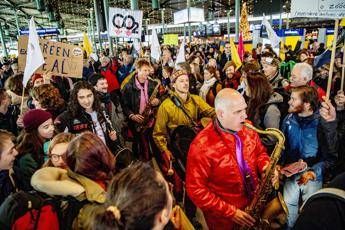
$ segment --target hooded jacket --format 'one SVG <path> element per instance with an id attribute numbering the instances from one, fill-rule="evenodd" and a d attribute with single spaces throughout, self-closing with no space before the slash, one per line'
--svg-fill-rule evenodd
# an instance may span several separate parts
<path id="1" fill-rule="evenodd" d="M 52 167 L 47 167 L 39 170 L 32 176 L 31 183 L 32 187 L 36 190 L 47 194 L 51 196 L 65 196 L 63 197 L 71 196 L 75 198 L 81 202 L 85 200 L 89 202 L 83 206 L 80 210 L 78 215 L 74 220 L 72 228 L 80 230 L 85 229 L 91 229 L 92 223 L 92 217 L 94 212 L 99 206 L 105 202 L 106 198 L 106 191 L 97 183 L 88 178 L 81 175 L 68 170 Z"/>

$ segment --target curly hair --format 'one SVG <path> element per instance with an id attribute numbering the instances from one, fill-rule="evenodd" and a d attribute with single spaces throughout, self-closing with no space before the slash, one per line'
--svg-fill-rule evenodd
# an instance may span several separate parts
<path id="1" fill-rule="evenodd" d="M 8 78 L 5 82 L 5 89 L 9 90 L 13 92 L 17 95 L 22 95 L 23 87 L 23 74 L 17 74 Z M 27 90 L 25 90 L 25 95 L 27 95 Z"/>
<path id="2" fill-rule="evenodd" d="M 60 111 L 65 106 L 65 102 L 57 88 L 50 84 L 44 84 L 37 87 L 33 88 L 31 92 L 31 96 L 40 103 L 41 107 L 48 110 L 49 111 Z"/>
<path id="3" fill-rule="evenodd" d="M 84 89 L 86 89 L 91 90 L 94 96 L 93 109 L 95 111 L 100 111 L 101 109 L 101 103 L 97 93 L 93 86 L 89 83 L 85 81 L 79 81 L 74 84 L 74 87 L 72 91 L 71 92 L 70 101 L 68 105 L 68 111 L 71 112 L 72 116 L 75 117 L 81 114 L 84 109 L 81 107 L 78 101 L 78 94 L 79 90 Z"/>

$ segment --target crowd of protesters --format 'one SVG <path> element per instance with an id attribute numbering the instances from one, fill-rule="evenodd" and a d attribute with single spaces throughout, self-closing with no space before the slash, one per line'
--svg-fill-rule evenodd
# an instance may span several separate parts
<path id="1" fill-rule="evenodd" d="M 221 121 L 217 107 L 218 93 L 229 88 L 239 93 L 236 98 L 245 98 L 245 119 L 259 129 L 275 128 L 281 130 L 285 136 L 285 144 L 277 168 L 280 173 L 280 188 L 289 213 L 281 227 L 283 229 L 302 229 L 308 221 L 314 224 L 312 229 L 320 229 L 326 224 L 332 229 L 344 229 L 344 203 L 339 203 L 339 208 L 329 209 L 333 212 L 329 221 L 320 218 L 317 213 L 323 211 L 323 206 L 317 206 L 319 210 L 309 211 L 311 203 L 305 206 L 306 211 L 299 214 L 300 207 L 312 195 L 324 187 L 334 186 L 333 178 L 344 178 L 345 164 L 345 150 L 343 145 L 345 133 L 345 95 L 340 83 L 344 48 L 336 50 L 329 98 L 326 97 L 330 60 L 320 61 L 316 56 L 325 53 L 323 44 L 317 49 L 307 49 L 293 50 L 288 46 L 279 56 L 270 45 L 259 44 L 251 51 L 246 51 L 240 66 L 233 60 L 229 42 L 216 42 L 185 46 L 185 62 L 174 65 L 179 47 L 163 46 L 160 60 L 151 59 L 149 48 L 144 47 L 141 55 L 126 46 L 111 57 L 108 50 L 84 58 L 83 75 L 80 79 L 34 73 L 27 87 L 23 88 L 23 72 L 18 71 L 16 59 L 2 59 L 0 70 L 0 217 L 4 217 L 11 203 L 6 201 L 20 191 L 28 192 L 35 191 L 53 197 L 74 197 L 82 206 L 71 224 L 71 229 L 159 229 L 177 227 L 172 217 L 172 209 L 174 202 L 183 206 L 189 219 L 197 230 L 203 228 L 196 214 L 196 207 L 203 211 L 209 229 L 221 229 L 222 224 L 252 225 L 251 217 L 237 210 L 244 210 L 250 200 L 240 200 L 242 192 L 222 182 L 224 175 L 240 174 L 231 165 L 231 173 L 220 169 L 228 167 L 230 160 L 215 161 L 208 158 L 196 163 L 197 157 L 187 155 L 190 144 L 200 130 L 209 126 L 207 118 L 216 122 Z M 261 148 L 270 155 L 275 148 L 277 139 L 272 136 L 260 136 Z M 20 223 L 0 218 L 0 224 L 11 228 L 15 224 L 20 227 Z M 290 165 L 304 165 L 303 169 L 286 173 Z M 198 139 L 199 148 L 209 148 L 208 140 Z M 215 162 L 221 162 L 218 170 L 212 171 Z M 336 187 L 344 191 L 344 183 L 338 183 Z M 152 165 L 157 165 L 161 173 L 154 170 Z M 198 150 L 193 144 L 191 154 Z M 49 225 L 62 224 L 52 220 Z M 222 123 L 213 123 L 222 128 Z M 245 145 L 244 149 L 255 148 Z"/>

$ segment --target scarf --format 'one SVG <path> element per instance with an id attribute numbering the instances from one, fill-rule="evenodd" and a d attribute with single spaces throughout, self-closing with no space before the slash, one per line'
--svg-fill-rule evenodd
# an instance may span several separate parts
<path id="1" fill-rule="evenodd" d="M 144 88 L 142 85 L 138 80 L 136 76 L 135 79 L 135 83 L 136 87 L 140 90 L 140 103 L 139 112 L 141 115 L 143 111 L 144 111 L 147 104 L 149 100 L 148 93 L 148 81 L 147 79 L 144 83 Z"/>
<path id="2" fill-rule="evenodd" d="M 200 87 L 200 91 L 199 96 L 203 98 L 206 102 L 206 96 L 210 89 L 214 84 L 217 80 L 215 77 L 210 78 L 212 79 L 205 80 L 201 88 Z"/>

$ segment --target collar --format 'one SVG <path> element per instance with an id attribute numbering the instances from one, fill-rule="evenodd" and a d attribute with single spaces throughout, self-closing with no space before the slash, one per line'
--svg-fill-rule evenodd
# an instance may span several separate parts
<path id="1" fill-rule="evenodd" d="M 221 124 L 219 120 L 216 117 L 213 122 L 214 122 L 214 126 L 217 132 L 219 133 L 224 132 L 229 134 L 233 134 L 233 135 L 237 133 L 238 132 L 228 129 L 224 128 Z"/>

